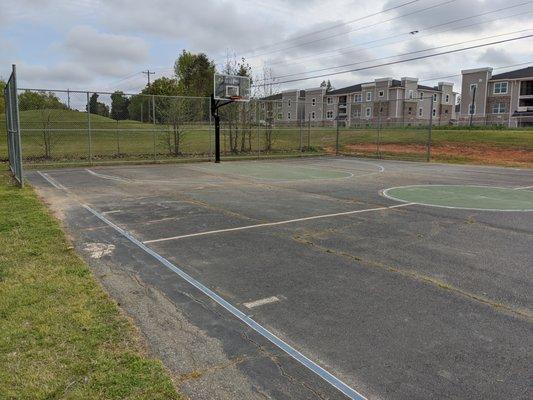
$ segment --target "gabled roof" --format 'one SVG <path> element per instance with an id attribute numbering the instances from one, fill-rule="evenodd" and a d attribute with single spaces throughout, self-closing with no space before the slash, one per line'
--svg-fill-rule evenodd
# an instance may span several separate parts
<path id="1" fill-rule="evenodd" d="M 261 98 L 261 100 L 282 100 L 282 94 L 280 93 L 276 94 L 275 94 Z"/>
<path id="2" fill-rule="evenodd" d="M 418 85 L 418 89 L 434 91 L 439 91 L 438 87 L 433 87 L 422 85 Z"/>
<path id="3" fill-rule="evenodd" d="M 524 68 L 517 70 L 511 71 L 495 75 L 492 76 L 491 80 L 508 79 L 532 78 L 533 78 L 533 66 L 529 67 Z"/>
<path id="4" fill-rule="evenodd" d="M 361 85 L 363 84 L 358 84 L 354 85 L 338 89 L 327 92 L 326 95 L 338 95 L 351 93 L 355 92 L 359 92 L 362 90 Z"/>

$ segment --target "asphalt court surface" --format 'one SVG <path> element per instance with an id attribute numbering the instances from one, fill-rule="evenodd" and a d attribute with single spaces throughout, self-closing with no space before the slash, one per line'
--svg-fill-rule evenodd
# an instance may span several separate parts
<path id="1" fill-rule="evenodd" d="M 310 392 L 294 389 L 265 364 L 241 365 L 242 372 L 272 398 L 468 399 L 527 398 L 531 364 L 533 211 L 532 189 L 533 171 L 522 169 L 433 164 L 332 157 L 209 164 L 97 167 L 28 172 L 28 179 L 57 210 L 66 196 L 94 210 L 95 214 L 80 206 L 67 209 L 60 215 L 77 241 L 113 242 L 117 247 L 117 268 L 122 268 L 133 254 L 147 252 L 117 233 L 116 227 L 168 261 L 311 362 L 307 365 L 270 342 L 269 352 L 285 354 L 282 359 Z M 168 270 L 152 257 L 146 257 L 136 270 L 151 284 L 171 293 L 177 284 L 187 286 L 191 296 L 207 296 Z M 419 194 L 404 189 L 405 200 L 387 197 L 387 188 L 434 187 L 443 191 Z M 205 328 L 211 336 L 223 336 L 228 353 L 239 353 L 239 343 L 219 330 Z M 429 199 L 438 202 L 446 193 L 446 208 L 427 205 Z M 503 211 L 476 209 L 482 201 Z M 190 318 L 202 328 L 207 322 L 196 314 Z M 441 188 L 453 184 L 456 196 Z M 246 324 L 231 315 L 237 328 Z M 255 331 L 259 340 L 269 340 Z"/>

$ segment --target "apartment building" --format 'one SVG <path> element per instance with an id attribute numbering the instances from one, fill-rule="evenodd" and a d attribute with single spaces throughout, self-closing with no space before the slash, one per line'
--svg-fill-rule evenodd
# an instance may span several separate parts
<path id="1" fill-rule="evenodd" d="M 533 126 L 533 66 L 524 68 L 492 76 L 493 69 L 489 67 L 462 71 L 461 102 L 459 120 L 460 124 L 487 125 L 502 125 L 510 127 L 525 126 Z"/>
<path id="2" fill-rule="evenodd" d="M 409 125 L 428 124 L 430 117 L 434 124 L 449 124 L 455 117 L 455 107 L 456 94 L 453 90 L 453 84 L 448 82 L 441 82 L 435 87 L 419 85 L 417 78 L 404 77 L 400 80 L 389 78 L 380 78 L 370 82 L 350 86 L 328 92 L 325 97 L 325 122 L 337 121 L 345 126 L 368 125 Z"/>
<path id="3" fill-rule="evenodd" d="M 441 82 L 435 87 L 426 86 L 418 84 L 418 79 L 405 77 L 400 80 L 389 78 L 381 78 L 371 82 L 358 84 L 327 92 L 324 87 L 299 90 L 286 91 L 265 99 L 278 101 L 277 110 L 273 112 L 275 122 L 285 124 L 299 124 L 303 122 L 321 126 L 340 124 L 346 126 L 369 125 L 406 125 L 427 124 L 431 116 L 434 124 L 448 124 L 455 119 L 455 103 L 457 94 L 453 92 L 453 83 Z"/>

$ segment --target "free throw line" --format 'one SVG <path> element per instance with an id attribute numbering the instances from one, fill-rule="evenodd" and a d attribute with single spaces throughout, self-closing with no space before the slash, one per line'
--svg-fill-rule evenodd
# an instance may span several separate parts
<path id="1" fill-rule="evenodd" d="M 281 225 L 305 221 L 341 216 L 356 214 L 361 213 L 379 211 L 403 207 L 415 204 L 416 203 L 403 203 L 403 204 L 358 210 L 314 216 L 274 222 L 251 225 L 243 226 L 239 227 L 216 230 L 195 233 L 163 238 L 148 240 L 142 242 L 147 244 L 181 239 L 214 234 L 258 228 Z"/>
<path id="2" fill-rule="evenodd" d="M 134 237 L 125 230 L 116 225 L 100 213 L 87 205 L 81 203 L 82 207 L 119 233 L 131 242 L 150 255 L 190 284 L 213 300 L 252 329 L 286 353 L 301 364 L 323 379 L 349 398 L 355 400 L 367 400 L 364 396 L 332 374 L 321 367 L 268 330 L 210 289 L 186 273 L 168 260 Z"/>

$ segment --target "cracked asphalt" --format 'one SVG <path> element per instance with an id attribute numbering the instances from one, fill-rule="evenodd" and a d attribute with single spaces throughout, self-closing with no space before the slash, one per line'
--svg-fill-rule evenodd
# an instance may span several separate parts
<path id="1" fill-rule="evenodd" d="M 163 361 L 181 390 L 192 399 L 343 399 L 340 392 L 262 337 L 82 207 L 86 203 L 139 240 L 145 241 L 337 213 L 342 215 L 243 230 L 232 230 L 151 243 L 150 247 L 368 399 L 527 399 L 530 382 L 532 320 L 533 212 L 499 212 L 437 208 L 415 205 L 386 209 L 399 204 L 379 194 L 384 189 L 397 186 L 425 184 L 481 185 L 513 188 L 533 185 L 533 171 L 509 168 L 431 164 L 334 157 L 267 162 L 288 170 L 292 167 L 328 170 L 350 177 L 343 179 L 257 179 L 261 164 L 253 161 L 234 162 L 231 169 L 217 170 L 215 165 L 169 165 L 94 167 L 91 174 L 83 168 L 44 171 L 68 191 L 57 189 L 33 170 L 27 177 L 61 220 L 80 253 L 87 259 L 99 281 L 135 322 L 151 353 Z M 113 251 L 95 259 L 85 250 L 90 243 L 114 244 Z M 248 309 L 243 304 L 276 295 L 281 300 Z M 381 207 L 385 209 L 351 214 L 345 213 Z M 247 166 L 255 175 L 246 177 Z"/>

